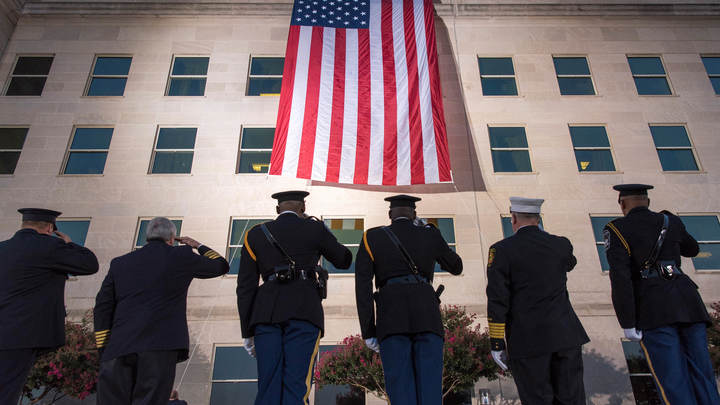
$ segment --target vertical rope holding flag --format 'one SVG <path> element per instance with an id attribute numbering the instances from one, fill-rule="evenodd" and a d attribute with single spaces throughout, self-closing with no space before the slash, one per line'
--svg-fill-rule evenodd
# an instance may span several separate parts
<path id="1" fill-rule="evenodd" d="M 281 94 L 269 174 L 340 183 L 398 185 L 451 182 L 451 174 L 440 82 L 432 0 L 295 0 L 287 46 Z"/>

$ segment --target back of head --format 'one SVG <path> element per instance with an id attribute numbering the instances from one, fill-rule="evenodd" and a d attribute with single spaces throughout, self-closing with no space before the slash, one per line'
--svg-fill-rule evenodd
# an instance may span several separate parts
<path id="1" fill-rule="evenodd" d="M 177 234 L 177 230 L 172 221 L 164 217 L 155 217 L 148 224 L 146 232 L 146 241 L 157 240 L 168 242 L 172 242 Z"/>

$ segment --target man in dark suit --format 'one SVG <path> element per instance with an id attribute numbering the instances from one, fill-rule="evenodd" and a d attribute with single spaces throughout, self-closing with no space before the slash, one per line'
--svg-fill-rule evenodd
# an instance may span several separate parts
<path id="1" fill-rule="evenodd" d="M 585 395 L 583 377 L 582 347 L 589 339 L 571 305 L 567 288 L 567 273 L 573 269 L 577 262 L 573 254 L 573 246 L 567 238 L 549 234 L 539 228 L 541 199 L 511 197 L 511 219 L 514 235 L 496 243 L 489 249 L 487 276 L 488 319 L 490 330 L 492 357 L 502 369 L 507 370 L 507 358 L 509 353 L 510 367 L 523 405 L 544 404 L 585 405 Z"/>
<path id="2" fill-rule="evenodd" d="M 442 385 L 444 330 L 439 307 L 439 296 L 432 286 L 435 264 L 439 263 L 442 269 L 456 275 L 462 273 L 462 260 L 448 245 L 437 228 L 419 222 L 415 211 L 416 203 L 420 198 L 404 195 L 398 195 L 384 199 L 390 202 L 389 216 L 392 223 L 388 226 L 371 228 L 363 234 L 356 260 L 355 277 L 356 301 L 362 335 L 368 347 L 380 353 L 383 365 L 386 388 L 392 404 L 442 404 Z M 373 277 L 379 293 L 373 294 Z"/>
<path id="3" fill-rule="evenodd" d="M 322 255 L 337 268 L 346 269 L 352 264 L 352 255 L 321 222 L 306 216 L 304 198 L 310 193 L 302 191 L 288 191 L 271 195 L 277 200 L 277 219 L 254 227 L 246 233 L 241 253 L 241 261 L 237 281 L 237 301 L 242 333 L 248 353 L 253 356 L 257 355 L 258 379 L 258 390 L 255 405 L 306 404 L 309 396 L 315 359 L 317 355 L 319 342 L 324 330 L 324 318 L 319 287 L 317 263 Z M 265 283 L 258 287 L 260 277 Z"/>
<path id="4" fill-rule="evenodd" d="M 184 361 L 188 358 L 189 338 L 186 315 L 187 292 L 193 278 L 213 278 L 227 273 L 229 266 L 226 260 L 213 250 L 188 237 L 177 237 L 175 225 L 168 218 L 158 217 L 151 220 L 147 228 L 147 243 L 143 248 L 114 259 L 97 295 L 94 313 L 94 323 L 97 346 L 101 352 L 97 400 L 99 405 L 154 405 L 166 402 L 170 395 L 175 377 L 176 363 Z M 175 240 L 186 246 L 172 246 Z M 193 252 L 193 248 L 198 250 L 199 255 Z"/>
<path id="5" fill-rule="evenodd" d="M 88 275 L 98 272 L 98 262 L 94 254 L 88 249 L 73 243 L 67 235 L 56 230 L 55 221 L 60 212 L 44 209 L 25 208 L 18 210 L 22 215 L 22 227 L 11 239 L 0 242 L 0 404 L 16 404 L 21 396 L 24 384 L 38 354 L 55 349 L 65 344 L 65 321 L 64 288 L 68 275 Z"/>
<path id="6" fill-rule="evenodd" d="M 680 218 L 666 211 L 658 213 L 649 210 L 648 190 L 654 186 L 639 184 L 625 184 L 613 186 L 619 193 L 618 201 L 624 216 L 610 222 L 604 229 L 606 255 L 609 263 L 613 305 L 618 319 L 626 338 L 640 342 L 646 356 L 660 396 L 665 403 L 689 405 L 720 405 L 716 382 L 708 350 L 706 328 L 709 323 L 709 316 L 695 284 L 681 269 L 681 256 L 694 257 L 699 253 L 698 243 L 686 230 Z M 659 251 L 656 247 L 664 227 L 664 239 Z M 654 249 L 658 254 L 652 255 Z"/>

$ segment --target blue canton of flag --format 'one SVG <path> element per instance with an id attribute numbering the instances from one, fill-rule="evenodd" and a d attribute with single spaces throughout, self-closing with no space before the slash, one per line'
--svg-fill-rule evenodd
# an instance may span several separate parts
<path id="1" fill-rule="evenodd" d="M 317 26 L 337 28 L 356 29 L 369 28 L 370 0 L 296 0 L 294 6 L 291 24 L 301 26 Z"/>

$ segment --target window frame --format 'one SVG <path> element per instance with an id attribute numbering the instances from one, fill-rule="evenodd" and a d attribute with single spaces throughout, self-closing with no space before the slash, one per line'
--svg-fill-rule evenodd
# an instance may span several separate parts
<path id="1" fill-rule="evenodd" d="M 636 95 L 640 97 L 662 97 L 677 96 L 677 95 L 670 79 L 668 70 L 667 69 L 662 54 L 626 54 L 626 61 L 632 77 L 636 90 Z M 661 77 L 665 78 L 667 84 L 671 94 L 639 94 L 639 91 L 635 82 L 635 78 L 659 78 Z M 630 66 L 629 58 L 658 58 L 664 71 L 664 75 L 654 74 L 634 74 Z"/>
<path id="2" fill-rule="evenodd" d="M 164 176 L 187 176 L 191 175 L 195 157 L 195 151 L 197 140 L 197 135 L 199 131 L 199 126 L 192 126 L 190 125 L 157 125 L 150 161 L 147 174 L 155 176 L 159 175 Z M 162 149 L 159 151 L 174 153 L 192 151 L 193 156 L 190 167 L 190 172 L 186 173 L 152 173 L 157 151 L 157 143 L 159 139 L 160 130 L 167 128 L 194 128 L 196 131 L 196 138 L 192 149 Z"/>
<path id="3" fill-rule="evenodd" d="M 116 98 L 125 97 L 125 88 L 122 95 L 118 96 L 93 96 L 88 94 L 91 85 L 94 78 L 126 79 L 126 86 L 129 79 L 130 69 L 132 69 L 133 54 L 95 54 L 89 73 L 87 81 L 85 88 L 83 92 L 83 97 L 98 98 Z M 97 63 L 98 58 L 130 58 L 131 60 L 130 66 L 127 75 L 94 75 L 94 71 Z"/>
<path id="4" fill-rule="evenodd" d="M 59 218 L 55 221 L 60 222 L 83 222 L 87 221 L 88 223 L 88 230 L 85 236 L 87 243 L 87 236 L 89 235 L 90 231 L 90 227 L 92 224 L 92 218 L 90 217 L 61 217 L 63 218 Z M 85 247 L 85 244 L 81 245 Z"/>
<path id="5" fill-rule="evenodd" d="M 273 54 L 252 54 L 252 52 L 249 56 L 249 60 L 247 72 L 246 82 L 245 97 L 279 97 L 281 93 L 263 93 L 256 95 L 249 95 L 250 85 L 250 81 L 254 78 L 266 79 L 279 78 L 282 84 L 283 74 L 277 75 L 251 75 L 252 63 L 254 58 L 282 58 L 283 60 L 287 59 L 285 55 Z"/>
<path id="6" fill-rule="evenodd" d="M 658 157 L 658 162 L 660 165 L 660 171 L 664 174 L 695 174 L 704 172 L 692 138 L 687 123 L 658 123 L 648 122 L 648 130 L 650 133 L 651 140 L 653 140 L 653 146 Z M 653 127 L 663 127 L 661 126 L 674 127 L 681 126 L 685 128 L 685 131 L 690 147 L 658 147 L 655 143 L 651 129 Z M 689 150 L 690 150 L 694 159 L 697 169 L 698 170 L 681 170 L 667 171 L 663 169 L 662 162 L 660 158 L 659 150 Z"/>
<path id="7" fill-rule="evenodd" d="M 519 82 L 518 75 L 519 75 L 516 67 L 516 63 L 514 59 L 514 55 L 481 55 L 477 54 L 476 59 L 477 69 L 480 80 L 480 84 L 481 94 L 482 97 L 522 97 Z M 514 75 L 484 75 L 480 72 L 479 61 L 481 59 L 498 59 L 501 58 L 507 58 L 511 60 L 512 68 L 513 66 Z M 483 78 L 494 79 L 506 79 L 511 78 L 514 80 L 517 93 L 516 95 L 485 95 L 482 83 Z"/>
<path id="8" fill-rule="evenodd" d="M 625 216 L 621 213 L 590 213 L 588 217 L 590 224 L 590 230 L 593 235 L 593 239 L 595 248 L 599 256 L 598 246 L 604 246 L 604 240 L 595 240 L 595 231 L 593 227 L 592 218 L 610 217 L 614 219 L 621 218 Z M 603 264 L 601 258 L 598 256 L 597 258 L 600 265 L 599 267 L 602 275 L 609 276 L 610 270 L 609 267 L 607 271 L 602 268 Z"/>
<path id="9" fill-rule="evenodd" d="M 618 166 L 616 157 L 614 151 L 614 145 L 609 133 L 607 123 L 568 123 L 568 132 L 573 150 L 573 155 L 575 156 L 576 164 L 577 166 L 577 158 L 575 154 L 575 150 L 609 150 L 615 169 L 614 171 L 584 171 L 578 170 L 578 174 L 616 174 L 622 172 Z M 572 127 L 603 127 L 605 130 L 605 134 L 607 138 L 609 145 L 608 147 L 575 147 L 575 146 L 572 140 L 572 133 L 570 129 Z"/>
<path id="10" fill-rule="evenodd" d="M 598 96 L 597 87 L 593 77 L 593 71 L 590 64 L 588 55 L 576 54 L 551 54 L 553 65 L 556 75 L 556 81 L 558 85 L 558 91 L 561 96 Z M 588 68 L 589 74 L 585 75 L 574 75 L 558 74 L 557 70 L 555 67 L 555 58 L 561 59 L 564 58 L 584 58 L 586 62 Z M 559 78 L 589 78 L 593 88 L 593 94 L 563 94 L 560 85 Z"/>
<path id="11" fill-rule="evenodd" d="M 682 217 L 697 216 L 715 216 L 720 223 L 720 213 L 716 212 L 707 212 L 703 213 L 695 212 L 678 212 L 677 215 L 682 221 Z M 696 274 L 720 274 L 720 268 L 716 269 L 697 269 L 692 257 L 687 258 L 687 260 L 693 264 L 693 268 Z M 720 245 L 720 240 L 696 240 L 698 244 L 715 244 Z M 684 260 L 685 262 L 685 258 L 680 258 Z"/>
<path id="12" fill-rule="evenodd" d="M 715 92 L 715 90 L 711 80 L 712 78 L 716 78 L 720 79 L 720 73 L 715 74 L 711 74 L 707 69 L 704 64 L 703 58 L 720 58 L 720 54 L 700 54 L 701 62 L 700 62 L 703 66 L 710 81 L 710 86 L 713 91 L 714 96 L 720 96 L 720 93 Z"/>
<path id="13" fill-rule="evenodd" d="M 133 237 L 132 243 L 131 252 L 141 248 L 146 245 L 140 246 L 136 245 L 139 235 L 140 228 L 142 221 L 149 221 L 158 216 L 159 215 L 153 216 L 139 216 L 136 223 L 136 228 L 134 232 Z M 184 217 L 180 216 L 166 216 L 166 218 L 171 221 L 181 221 L 181 224 L 184 220 Z"/>
<path id="14" fill-rule="evenodd" d="M 242 125 L 240 130 L 237 159 L 236 164 L 235 170 L 235 174 L 244 175 L 263 176 L 267 176 L 269 173 L 252 173 L 240 172 L 240 168 L 241 156 L 243 152 L 272 152 L 272 147 L 268 149 L 242 149 L 242 143 L 245 129 L 267 129 L 272 128 L 276 131 L 276 126 L 252 125 Z M 268 172 L 269 172 L 269 166 L 270 162 L 268 162 Z M 274 134 L 273 136 L 273 142 L 274 140 Z"/>
<path id="15" fill-rule="evenodd" d="M 624 342 L 628 342 L 640 345 L 640 342 L 634 342 L 629 339 L 625 338 L 620 338 L 621 345 L 621 349 L 623 353 L 623 357 L 625 360 L 628 371 L 628 382 L 631 386 L 632 400 L 637 401 L 635 397 L 635 392 L 632 385 L 632 377 L 649 377 L 653 382 L 652 386 L 654 387 L 657 397 L 662 401 L 662 396 L 657 391 L 657 385 L 655 384 L 654 377 L 652 372 L 648 373 L 632 373 L 628 364 L 628 358 L 625 353 L 623 345 Z M 644 360 L 647 365 L 647 357 L 645 357 Z M 651 367 L 648 365 L 649 369 Z"/>
<path id="16" fill-rule="evenodd" d="M 454 247 L 454 252 L 457 253 L 458 245 L 458 241 L 456 227 L 457 222 L 455 214 L 430 214 L 428 215 L 418 215 L 418 218 L 425 220 L 430 219 L 449 219 L 452 221 L 453 231 L 453 237 L 456 242 L 452 242 L 445 241 L 451 248 Z M 434 277 L 441 276 L 453 276 L 450 272 L 445 271 L 440 268 L 440 264 L 436 262 L 434 265 Z M 440 230 L 438 227 L 438 231 Z"/>
<path id="17" fill-rule="evenodd" d="M 69 158 L 72 152 L 71 147 L 76 134 L 76 130 L 79 128 L 111 128 L 113 131 L 110 142 L 112 144 L 112 136 L 115 135 L 115 125 L 74 125 L 72 129 L 60 169 L 59 175 L 72 177 L 77 176 L 81 176 L 100 177 L 104 176 L 104 167 L 103 169 L 103 173 L 98 174 L 94 173 L 78 173 L 68 174 L 64 173 L 66 169 Z M 107 164 L 107 157 L 109 153 L 110 144 L 107 149 L 79 149 L 74 153 L 95 153 L 102 152 L 106 153 L 106 166 Z"/>
<path id="18" fill-rule="evenodd" d="M 22 147 L 19 149 L 0 149 L 0 152 L 18 152 L 21 154 L 18 158 L 18 163 L 23 151 L 24 145 L 27 141 L 31 125 L 0 125 L 0 129 L 26 129 L 25 139 L 24 139 Z M 10 177 L 14 176 L 17 169 L 17 163 L 13 171 L 13 173 L 1 174 L 0 173 L 0 177 Z"/>
<path id="19" fill-rule="evenodd" d="M 20 53 L 15 55 L 15 59 L 12 65 L 7 78 L 5 85 L 2 90 L 2 97 L 42 97 L 46 85 L 53 67 L 56 54 L 52 53 L 41 53 L 33 54 L 35 53 L 26 54 L 24 53 L 20 54 Z M 52 57 L 53 61 L 51 63 L 50 69 L 47 75 L 14 75 L 13 73 L 19 60 L 22 57 Z M 14 77 L 45 77 L 46 81 L 40 94 L 38 95 L 6 95 L 9 88 Z"/>
<path id="20" fill-rule="evenodd" d="M 365 215 L 358 214 L 354 215 L 349 214 L 347 215 L 337 215 L 319 216 L 324 225 L 325 220 L 343 220 L 348 219 L 357 220 L 359 219 L 363 221 L 363 233 L 367 231 L 366 224 L 367 219 Z M 334 277 L 355 277 L 355 272 L 349 272 L 345 273 L 341 272 L 329 272 Z M 357 247 L 359 251 L 361 245 L 359 239 L 357 243 L 352 243 L 346 244 L 339 241 L 337 242 L 346 247 Z M 325 258 L 321 256 L 320 261 L 321 266 L 324 262 Z M 351 265 L 355 263 L 355 258 L 354 256 Z M 332 230 L 328 227 L 328 228 L 332 234 Z"/>
<path id="21" fill-rule="evenodd" d="M 207 54 L 184 54 L 173 54 L 172 57 L 165 90 L 164 93 L 164 97 L 206 97 L 207 87 L 209 72 L 211 55 Z M 208 58 L 208 70 L 205 75 L 174 75 L 172 74 L 175 62 L 177 58 Z M 170 89 L 173 78 L 196 79 L 205 79 L 205 87 L 201 96 L 194 95 L 179 95 L 175 96 L 169 94 Z"/>
<path id="22" fill-rule="evenodd" d="M 524 124 L 487 124 L 487 130 L 490 154 L 490 162 L 492 166 L 494 175 L 523 175 L 536 174 L 535 168 L 533 162 L 533 157 L 531 153 L 531 148 L 527 133 L 527 125 L 523 123 Z M 527 151 L 530 165 L 530 171 L 515 171 L 505 172 L 501 171 L 499 172 L 495 170 L 495 164 L 492 158 L 492 153 L 494 150 L 503 151 Z M 527 148 L 493 148 L 492 143 L 490 129 L 493 128 L 519 128 L 522 127 L 524 131 L 525 139 L 527 144 Z"/>
<path id="23" fill-rule="evenodd" d="M 232 216 L 230 217 L 226 247 L 226 257 L 229 265 L 232 259 L 230 255 L 231 249 L 236 248 L 242 248 L 245 244 L 235 245 L 231 244 L 233 224 L 234 220 L 263 220 L 267 219 L 269 221 L 275 220 L 276 216 L 271 215 L 269 216 Z M 229 272 L 222 276 L 225 277 L 236 278 L 238 274 L 230 274 Z M 246 232 L 250 230 L 252 228 L 248 228 Z"/>

